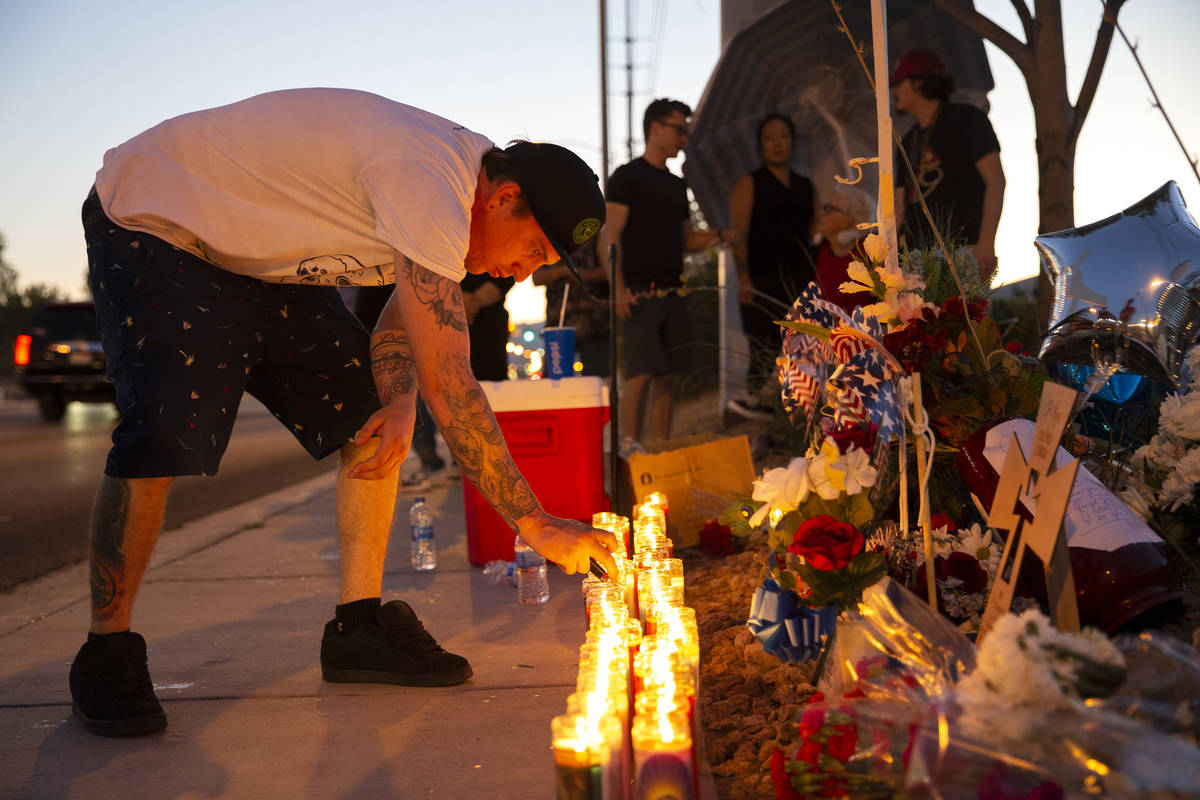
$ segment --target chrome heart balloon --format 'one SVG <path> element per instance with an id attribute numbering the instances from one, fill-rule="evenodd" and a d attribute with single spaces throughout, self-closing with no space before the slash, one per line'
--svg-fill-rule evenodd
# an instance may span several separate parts
<path id="1" fill-rule="evenodd" d="M 1169 389 L 1178 386 L 1185 353 L 1200 337 L 1200 230 L 1188 210 L 1178 186 L 1172 181 L 1120 213 L 1085 226 L 1038 236 L 1034 242 L 1056 290 L 1050 320 L 1051 329 L 1040 352 L 1045 363 L 1092 367 L 1092 374 L 1125 372 L 1159 382 Z"/>

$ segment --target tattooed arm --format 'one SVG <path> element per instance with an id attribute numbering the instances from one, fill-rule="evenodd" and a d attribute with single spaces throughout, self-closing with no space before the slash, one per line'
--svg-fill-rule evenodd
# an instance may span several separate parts
<path id="1" fill-rule="evenodd" d="M 394 434 L 399 416 L 390 409 L 416 390 L 410 379 L 415 371 L 425 400 L 460 468 L 500 514 L 534 549 L 569 573 L 587 572 L 590 556 L 612 571 L 615 567 L 606 549 L 616 547 L 615 539 L 582 523 L 555 518 L 544 511 L 512 459 L 492 410 L 470 367 L 469 340 L 461 291 L 459 285 L 415 264 L 396 253 L 396 291 L 385 308 L 372 339 L 372 366 L 385 408 L 370 419 L 355 440 L 361 443 L 382 430 L 384 439 L 377 453 L 351 471 L 351 477 L 382 477 L 377 472 L 396 457 L 397 443 L 387 435 L 390 424 Z"/>

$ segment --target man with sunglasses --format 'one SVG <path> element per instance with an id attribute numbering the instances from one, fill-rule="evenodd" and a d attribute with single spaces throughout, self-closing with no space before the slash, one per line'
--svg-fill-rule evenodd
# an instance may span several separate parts
<path id="1" fill-rule="evenodd" d="M 691 224 L 686 182 L 667 169 L 667 162 L 686 146 L 691 108 L 681 101 L 661 98 L 650 103 L 643 116 L 644 155 L 614 170 L 607 187 L 607 221 L 600 243 L 600 259 L 615 282 L 616 313 L 622 324 L 625 382 L 620 401 L 621 435 L 629 447 L 640 438 L 643 414 L 648 401 L 647 441 L 661 441 L 669 437 L 673 405 L 672 390 L 673 376 L 687 371 L 686 346 L 692 337 L 686 299 L 674 291 L 682 286 L 684 250 L 698 250 L 721 241 L 733 243 L 732 231 L 695 230 Z M 617 245 L 619 270 L 614 274 L 608 259 L 609 243 Z"/>

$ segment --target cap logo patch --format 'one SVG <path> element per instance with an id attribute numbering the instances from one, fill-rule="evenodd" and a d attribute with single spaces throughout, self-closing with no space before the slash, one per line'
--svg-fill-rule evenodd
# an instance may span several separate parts
<path id="1" fill-rule="evenodd" d="M 585 218 L 576 225 L 573 232 L 572 237 L 575 244 L 582 244 L 592 237 L 599 230 L 600 224 L 599 220 L 595 218 Z"/>

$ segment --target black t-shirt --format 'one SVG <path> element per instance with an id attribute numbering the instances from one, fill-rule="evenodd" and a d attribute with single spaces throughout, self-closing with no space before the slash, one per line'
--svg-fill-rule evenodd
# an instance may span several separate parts
<path id="1" fill-rule="evenodd" d="M 688 218 L 687 186 L 683 179 L 664 169 L 658 169 L 641 157 L 617 168 L 609 180 L 606 200 L 629 206 L 629 213 L 621 238 L 623 276 L 627 287 L 633 290 L 644 290 L 650 287 L 667 288 L 681 286 L 684 247 L 683 224 Z"/>
<path id="2" fill-rule="evenodd" d="M 788 303 L 815 277 L 807 242 L 814 213 L 813 186 L 808 178 L 791 171 L 789 185 L 785 187 L 765 165 L 752 172 L 754 198 L 747 239 L 748 273 L 755 288 Z"/>
<path id="3" fill-rule="evenodd" d="M 978 241 L 985 185 L 975 165 L 984 156 L 1000 150 L 999 142 L 987 116 L 975 106 L 956 103 L 943 103 L 940 112 L 928 129 L 914 127 L 904 138 L 902 144 L 911 162 L 929 209 L 943 236 L 973 244 Z M 895 170 L 897 187 L 905 188 L 905 232 L 910 246 L 919 246 L 932 240 L 928 225 L 908 179 L 907 171 L 898 155 Z"/>
<path id="4" fill-rule="evenodd" d="M 486 274 L 467 274 L 459 284 L 464 292 L 473 291 L 488 283 L 494 284 L 501 291 L 501 300 L 496 303 L 479 309 L 473 321 L 469 326 L 470 356 L 473 373 L 477 380 L 499 381 L 507 379 L 507 349 L 509 316 L 504 304 L 504 298 L 515 283 L 515 277 L 496 278 Z"/>

